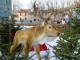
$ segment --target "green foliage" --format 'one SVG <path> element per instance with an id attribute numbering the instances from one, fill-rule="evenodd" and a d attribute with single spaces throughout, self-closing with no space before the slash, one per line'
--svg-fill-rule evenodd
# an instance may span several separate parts
<path id="1" fill-rule="evenodd" d="M 79 33 L 80 35 L 80 19 L 74 18 L 71 19 L 73 24 L 72 28 L 73 28 L 75 33 Z"/>
<path id="2" fill-rule="evenodd" d="M 79 19 L 75 17 L 76 18 L 72 18 L 71 20 L 73 24 L 72 28 L 74 29 L 75 33 L 79 33 L 80 35 L 80 19 Z M 74 9 L 80 17 L 80 2 L 76 2 L 75 7 L 75 9 Z"/>
<path id="3" fill-rule="evenodd" d="M 0 51 L 1 53 L 0 60 L 6 60 L 6 57 L 8 53 L 9 49 L 9 44 L 6 44 L 0 43 Z"/>
<path id="4" fill-rule="evenodd" d="M 13 44 L 8 44 L 0 43 L 0 51 L 1 53 L 0 60 L 28 60 L 32 57 L 19 57 L 20 54 L 22 50 L 21 51 L 22 47 L 20 46 L 19 46 L 14 50 L 12 54 L 9 54 L 9 52 L 10 46 Z"/>
<path id="5" fill-rule="evenodd" d="M 11 36 L 11 40 L 12 42 L 16 31 L 20 29 L 20 26 L 16 27 L 14 27 L 15 25 L 15 21 L 14 20 L 10 21 L 11 20 L 5 20 L 5 22 L 1 23 L 0 24 L 1 25 L 0 30 L 0 49 L 1 55 L 0 56 L 0 60 L 20 60 L 19 53 L 17 53 L 18 50 L 22 50 L 20 48 L 16 49 L 11 55 L 9 55 L 9 51 L 10 47 L 12 44 L 9 44 L 9 37 L 10 39 L 9 34 Z M 10 31 L 11 28 L 11 33 Z M 23 58 L 22 56 L 21 58 Z"/>
<path id="6" fill-rule="evenodd" d="M 71 23 L 69 25 L 69 29 L 63 29 L 63 34 L 62 34 L 58 37 L 61 39 L 57 41 L 57 45 L 52 47 L 53 49 L 53 53 L 54 51 L 55 56 L 61 60 L 80 60 L 80 19 L 76 18 L 71 18 L 70 21 L 71 19 Z M 80 14 L 80 3 L 78 3 L 75 7 L 75 12 L 76 10 L 77 14 Z"/>
<path id="7" fill-rule="evenodd" d="M 1 55 L 0 56 L 0 60 L 27 60 L 31 59 L 32 56 L 28 57 L 29 56 L 24 57 L 22 56 L 20 57 L 22 50 L 22 46 L 21 45 L 16 48 L 11 55 L 10 53 L 9 55 L 10 48 L 12 44 L 13 43 L 9 43 L 9 37 L 10 39 L 9 34 L 11 36 L 11 40 L 12 42 L 16 31 L 20 29 L 20 24 L 18 27 L 14 27 L 15 25 L 15 21 L 14 20 L 10 21 L 11 20 L 7 20 L 3 23 L 0 23 L 1 27 L 0 28 L 0 49 Z M 10 30 L 11 28 L 11 32 L 10 34 Z"/>
<path id="8" fill-rule="evenodd" d="M 14 28 L 15 22 L 14 20 L 10 21 L 11 20 L 6 20 L 5 22 L 1 23 L 0 24 L 1 25 L 0 30 L 1 42 L 5 43 L 9 43 L 9 38 L 11 37 L 11 40 L 12 42 L 16 31 L 20 29 L 19 27 L 21 26 L 15 27 Z M 11 33 L 10 31 L 11 29 Z M 10 37 L 9 36 L 10 34 Z"/>
<path id="9" fill-rule="evenodd" d="M 53 47 L 53 51 L 56 57 L 57 57 L 62 60 L 73 60 L 71 59 L 75 60 L 79 60 L 80 58 L 80 42 L 79 38 L 80 40 L 80 35 L 78 34 L 74 34 L 73 31 L 75 31 L 71 29 L 69 30 L 64 30 L 64 34 L 60 34 L 62 35 L 59 37 L 61 39 L 56 42 L 59 44 L 56 44 L 58 45 Z"/>
<path id="10" fill-rule="evenodd" d="M 76 14 L 80 14 L 80 2 L 76 2 L 75 11 L 78 13 Z"/>

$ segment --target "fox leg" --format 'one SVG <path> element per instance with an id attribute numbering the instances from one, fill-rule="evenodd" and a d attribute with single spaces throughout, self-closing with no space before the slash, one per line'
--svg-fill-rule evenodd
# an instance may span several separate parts
<path id="1" fill-rule="evenodd" d="M 18 45 L 18 41 L 15 37 L 14 40 L 13 44 L 10 48 L 10 54 L 14 51 L 12 50 L 16 50 L 15 49 Z"/>
<path id="2" fill-rule="evenodd" d="M 39 45 L 40 44 L 36 45 L 33 46 L 35 51 L 36 51 L 37 57 L 38 55 L 38 60 L 41 60 L 40 53 L 40 49 Z"/>
<path id="3" fill-rule="evenodd" d="M 32 46 L 32 44 L 30 43 L 26 43 L 26 46 L 24 46 L 23 51 L 24 56 L 28 56 L 29 53 Z"/>

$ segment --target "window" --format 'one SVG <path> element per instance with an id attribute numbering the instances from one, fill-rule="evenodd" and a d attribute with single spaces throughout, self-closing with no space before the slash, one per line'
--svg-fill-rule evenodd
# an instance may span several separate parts
<path id="1" fill-rule="evenodd" d="M 7 11 L 7 6 L 4 6 L 4 13 L 8 12 Z"/>
<path id="2" fill-rule="evenodd" d="M 2 9 L 1 11 L 2 7 L 0 4 L 0 14 L 2 11 Z"/>
<path id="3" fill-rule="evenodd" d="M 9 6 L 11 4 L 11 0 L 9 0 Z"/>
<path id="4" fill-rule="evenodd" d="M 9 0 L 6 0 L 6 4 L 9 4 Z"/>
<path id="5" fill-rule="evenodd" d="M 22 19 L 23 18 L 20 18 L 20 22 Z"/>
<path id="6" fill-rule="evenodd" d="M 27 19 L 25 16 L 25 21 Z"/>
<path id="7" fill-rule="evenodd" d="M 4 10 L 7 10 L 7 6 L 4 6 Z"/>
<path id="8" fill-rule="evenodd" d="M 9 7 L 8 10 L 9 12 Z"/>
<path id="9" fill-rule="evenodd" d="M 6 4 L 8 4 L 7 0 L 6 0 Z"/>
<path id="10" fill-rule="evenodd" d="M 21 12 L 20 15 L 21 17 Z"/>
<path id="11" fill-rule="evenodd" d="M 6 11 L 3 12 L 6 13 Z"/>
<path id="12" fill-rule="evenodd" d="M 36 21 L 36 19 L 33 20 Z"/>
<path id="13" fill-rule="evenodd" d="M 2 2 L 2 0 L 0 0 L 0 5 Z"/>
<path id="14" fill-rule="evenodd" d="M 20 17 L 20 22 L 24 22 L 25 21 L 21 18 Z"/>
<path id="15" fill-rule="evenodd" d="M 2 11 L 2 3 L 1 5 L 2 1 L 3 0 L 0 0 L 0 15 Z"/>
<path id="16" fill-rule="evenodd" d="M 25 13 L 25 17 L 27 14 L 28 13 Z"/>
<path id="17" fill-rule="evenodd" d="M 19 19 L 22 20 L 22 18 Z"/>

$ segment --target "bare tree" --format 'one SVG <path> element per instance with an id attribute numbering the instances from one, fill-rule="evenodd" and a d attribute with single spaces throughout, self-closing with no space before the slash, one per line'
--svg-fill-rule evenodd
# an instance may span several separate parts
<path id="1" fill-rule="evenodd" d="M 12 1 L 13 13 L 15 13 L 20 10 L 22 5 L 20 1 L 21 0 L 12 0 Z"/>
<path id="2" fill-rule="evenodd" d="M 42 4 L 42 2 L 41 2 L 37 0 L 38 1 L 35 0 L 32 6 L 33 6 L 33 9 L 34 15 L 42 19 L 46 22 L 48 22 L 50 19 L 53 23 L 54 21 L 57 22 L 62 19 L 59 18 L 58 20 L 58 14 L 62 15 L 59 17 L 62 17 L 67 14 L 69 14 L 70 17 L 72 11 L 71 10 L 71 3 L 68 3 L 68 6 L 65 7 L 64 2 L 62 4 L 60 8 L 60 5 L 59 5 L 57 0 L 55 3 L 48 1 L 46 3 Z M 55 20 L 51 17 L 57 18 Z M 67 11 L 71 13 L 69 13 L 65 12 Z M 66 2 L 66 4 L 67 4 L 67 3 Z"/>
<path id="3" fill-rule="evenodd" d="M 40 3 L 42 2 L 35 1 L 33 5 L 33 11 L 35 16 L 37 16 L 42 19 L 46 22 L 50 20 L 51 20 L 51 16 L 56 12 L 58 11 L 58 10 L 54 8 L 53 3 L 47 2 L 44 4 Z"/>

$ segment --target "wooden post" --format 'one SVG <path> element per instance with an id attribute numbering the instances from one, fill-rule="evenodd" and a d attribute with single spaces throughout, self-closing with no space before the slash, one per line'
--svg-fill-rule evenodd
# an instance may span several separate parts
<path id="1" fill-rule="evenodd" d="M 11 43 L 11 23 L 10 21 L 9 30 L 9 43 Z"/>
<path id="2" fill-rule="evenodd" d="M 0 43 L 1 41 L 1 34 L 0 36 Z"/>
<path id="3" fill-rule="evenodd" d="M 11 43 L 11 16 L 9 16 L 9 43 Z"/>

